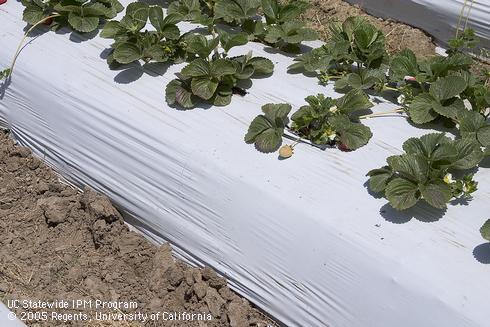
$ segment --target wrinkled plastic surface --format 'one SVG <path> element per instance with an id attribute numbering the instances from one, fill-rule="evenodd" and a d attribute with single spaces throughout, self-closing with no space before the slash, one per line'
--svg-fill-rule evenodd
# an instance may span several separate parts
<path id="1" fill-rule="evenodd" d="M 0 303 L 0 326 L 5 327 L 20 327 L 25 326 L 21 321 L 17 319 L 5 305 L 1 302 Z"/>
<path id="2" fill-rule="evenodd" d="M 179 255 L 194 263 L 211 265 L 228 278 L 233 288 L 288 326 L 409 327 L 484 326 L 488 324 L 488 290 L 490 286 L 490 266 L 480 263 L 489 260 L 490 252 L 477 232 L 490 213 L 490 170 L 481 168 L 477 175 L 481 187 L 469 205 L 455 204 L 444 213 L 424 206 L 402 213 L 394 212 L 384 200 L 370 195 L 365 186 L 367 172 L 384 164 L 388 155 L 399 154 L 404 140 L 431 132 L 412 127 L 404 118 L 397 116 L 366 120 L 374 134 L 370 143 L 358 151 L 346 153 L 333 149 L 322 150 L 306 145 L 296 145 L 294 157 L 281 161 L 274 155 L 261 154 L 243 141 L 248 125 L 266 103 L 289 102 L 295 109 L 304 104 L 305 96 L 321 93 L 339 98 L 332 86 L 321 87 L 315 78 L 285 73 L 291 58 L 255 43 L 239 48 L 235 54 L 251 50 L 257 55 L 270 57 L 276 65 L 274 76 L 255 80 L 246 97 L 235 96 L 231 105 L 223 108 L 206 107 L 185 111 L 169 108 L 164 101 L 164 87 L 183 66 L 177 65 L 166 68 L 155 65 L 144 72 L 138 67 L 112 72 L 101 58 L 111 41 L 95 37 L 83 40 L 76 34 L 63 31 L 58 33 L 48 32 L 32 40 L 20 57 L 11 83 L 0 101 L 0 114 L 20 144 L 30 147 L 61 174 L 78 185 L 88 185 L 108 195 L 124 212 L 134 226 L 156 241 L 171 241 Z M 20 4 L 12 1 L 0 9 L 0 66 L 7 65 L 23 32 Z M 380 100 L 372 110 L 379 113 L 396 107 Z"/>
<path id="3" fill-rule="evenodd" d="M 479 47 L 484 48 L 490 48 L 490 0 L 396 0 L 347 0 L 348 2 L 359 5 L 368 12 L 379 17 L 392 18 L 422 29 L 435 38 L 440 44 L 444 45 L 450 39 L 454 37 L 462 9 L 466 2 L 461 28 L 465 25 L 465 18 L 469 12 L 469 16 L 467 27 L 473 28 L 480 39 Z"/>

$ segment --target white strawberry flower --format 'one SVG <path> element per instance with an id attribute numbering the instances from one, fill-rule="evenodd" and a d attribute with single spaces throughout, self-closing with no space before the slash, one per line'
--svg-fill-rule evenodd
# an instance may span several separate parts
<path id="1" fill-rule="evenodd" d="M 336 132 L 329 129 L 326 132 L 325 130 L 325 134 L 330 141 L 336 140 L 335 139 L 337 135 Z"/>
<path id="2" fill-rule="evenodd" d="M 405 103 L 406 99 L 405 95 L 401 94 L 397 99 L 398 103 L 403 105 Z"/>
<path id="3" fill-rule="evenodd" d="M 330 107 L 329 111 L 332 113 L 336 113 L 338 110 L 337 106 L 333 105 L 335 106 Z"/>
<path id="4" fill-rule="evenodd" d="M 467 110 L 472 110 L 472 105 L 468 99 L 464 99 L 463 101 L 464 105 Z"/>
<path id="5" fill-rule="evenodd" d="M 449 173 L 445 175 L 443 181 L 447 184 L 452 184 L 456 182 L 452 177 L 452 174 Z"/>
<path id="6" fill-rule="evenodd" d="M 460 125 L 458 122 L 455 126 L 457 130 L 458 129 L 459 131 Z"/>

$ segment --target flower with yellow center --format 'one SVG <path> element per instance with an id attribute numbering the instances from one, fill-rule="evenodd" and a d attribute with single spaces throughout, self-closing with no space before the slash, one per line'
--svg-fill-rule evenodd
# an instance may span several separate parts
<path id="1" fill-rule="evenodd" d="M 325 136 L 331 141 L 335 140 L 336 136 L 337 136 L 336 132 L 330 129 L 327 129 L 324 133 Z"/>
<path id="2" fill-rule="evenodd" d="M 449 173 L 445 175 L 443 181 L 447 184 L 452 184 L 456 182 L 452 177 L 452 174 Z"/>

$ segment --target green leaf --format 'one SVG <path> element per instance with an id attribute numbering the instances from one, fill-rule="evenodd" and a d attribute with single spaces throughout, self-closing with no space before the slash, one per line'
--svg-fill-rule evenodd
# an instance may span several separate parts
<path id="1" fill-rule="evenodd" d="M 456 119 L 459 114 L 464 110 L 466 110 L 464 104 L 464 102 L 460 99 L 455 98 L 454 101 L 446 105 L 442 105 L 439 103 L 435 101 L 433 101 L 432 106 L 433 110 L 439 114 L 445 117 L 453 119 Z"/>
<path id="2" fill-rule="evenodd" d="M 387 160 L 390 167 L 395 171 L 400 173 L 404 177 L 417 182 L 425 182 L 427 179 L 429 171 L 429 167 L 427 159 L 421 155 L 407 154 L 396 156 L 390 156 Z"/>
<path id="3" fill-rule="evenodd" d="M 223 18 L 226 22 L 241 21 L 257 15 L 257 10 L 260 5 L 260 0 L 220 0 L 215 4 L 214 8 L 214 12 L 215 18 Z"/>
<path id="4" fill-rule="evenodd" d="M 460 170 L 470 169 L 478 165 L 484 156 L 479 144 L 471 139 L 459 139 L 454 142 L 458 154 L 457 159 L 451 166 L 451 168 L 456 169 L 462 169 Z"/>
<path id="5" fill-rule="evenodd" d="M 254 74 L 254 70 L 253 66 L 249 65 L 246 65 L 237 71 L 234 75 L 237 79 L 243 80 L 248 79 Z"/>
<path id="6" fill-rule="evenodd" d="M 261 3 L 262 10 L 264 14 L 267 18 L 273 22 L 275 22 L 276 18 L 278 18 L 280 9 L 277 0 L 262 0 Z"/>
<path id="7" fill-rule="evenodd" d="M 182 0 L 178 1 L 174 1 L 170 3 L 167 13 L 169 14 L 178 14 L 182 16 L 184 20 L 190 21 L 194 21 L 199 20 L 202 16 L 200 4 L 200 0 Z"/>
<path id="8" fill-rule="evenodd" d="M 242 33 L 232 34 L 227 32 L 223 30 L 218 30 L 219 36 L 222 46 L 225 51 L 225 52 L 229 52 L 230 49 L 236 46 L 239 46 L 244 45 L 248 43 L 248 36 L 246 33 Z"/>
<path id="9" fill-rule="evenodd" d="M 91 32 L 97 29 L 99 24 L 99 18 L 97 17 L 87 17 L 81 16 L 75 13 L 71 12 L 68 16 L 68 22 L 73 28 L 74 29 L 80 32 L 85 33 Z"/>
<path id="10" fill-rule="evenodd" d="M 458 158 L 458 151 L 453 143 L 447 143 L 445 144 L 441 144 L 435 149 L 430 158 L 432 168 L 437 169 L 442 169 L 451 166 Z"/>
<path id="11" fill-rule="evenodd" d="M 358 123 L 351 123 L 338 132 L 340 133 L 340 139 L 341 143 L 345 145 L 349 150 L 355 150 L 367 144 L 372 136 L 372 133 L 368 127 L 362 124 Z"/>
<path id="12" fill-rule="evenodd" d="M 273 129 L 269 129 L 258 135 L 255 139 L 255 145 L 258 150 L 265 153 L 269 153 L 277 151 L 280 147 L 282 143 L 282 138 L 283 130 Z"/>
<path id="13" fill-rule="evenodd" d="M 100 34 L 100 37 L 105 38 L 115 38 L 118 34 L 126 32 L 125 31 L 125 30 L 120 24 L 118 21 L 108 21 L 104 26 Z"/>
<path id="14" fill-rule="evenodd" d="M 351 77 L 350 74 L 347 75 L 335 81 L 334 85 L 334 89 L 337 91 L 341 91 L 346 89 L 350 87 L 355 87 L 352 85 L 356 85 L 357 79 L 355 76 Z M 359 80 L 359 88 L 360 86 L 360 78 Z M 357 74 L 353 74 L 355 75 L 359 76 Z"/>
<path id="15" fill-rule="evenodd" d="M 373 192 L 378 193 L 384 192 L 387 186 L 387 185 L 393 176 L 393 172 L 390 167 L 386 166 L 385 167 L 378 169 L 371 170 L 367 175 L 370 176 L 369 181 L 369 187 Z"/>
<path id="16" fill-rule="evenodd" d="M 262 110 L 267 118 L 272 122 L 274 122 L 275 126 L 278 127 L 284 127 L 286 126 L 288 122 L 288 118 L 287 117 L 291 110 L 291 105 L 287 104 L 267 104 L 263 106 L 262 105 Z M 281 123 L 277 123 L 279 120 Z"/>
<path id="17" fill-rule="evenodd" d="M 461 112 L 459 116 L 460 132 L 463 138 L 477 139 L 477 134 L 478 130 L 486 125 L 485 119 L 482 115 L 477 112 L 471 111 L 467 111 L 465 112 Z"/>
<path id="18" fill-rule="evenodd" d="M 197 54 L 200 58 L 207 58 L 213 50 L 219 43 L 219 39 L 216 38 L 209 40 L 204 36 L 199 34 L 192 34 L 187 36 L 185 40 L 187 44 L 187 51 L 191 53 Z"/>
<path id="19" fill-rule="evenodd" d="M 260 115 L 255 118 L 254 119 L 249 127 L 247 134 L 245 136 L 245 142 L 248 143 L 254 143 L 256 137 L 265 131 L 273 127 L 272 123 L 264 116 Z"/>
<path id="20" fill-rule="evenodd" d="M 214 97 L 212 99 L 212 103 L 216 106 L 226 106 L 230 104 L 231 102 L 232 96 L 231 94 L 223 95 L 219 93 L 216 93 Z"/>
<path id="21" fill-rule="evenodd" d="M 432 107 L 433 99 L 431 95 L 423 93 L 415 97 L 408 107 L 408 111 L 411 119 L 414 123 L 418 124 L 422 124 L 427 123 L 433 120 L 438 117 L 438 113 L 434 111 Z"/>
<path id="22" fill-rule="evenodd" d="M 181 80 L 174 79 L 167 85 L 166 90 L 166 102 L 170 105 L 178 104 L 182 107 L 187 109 L 195 107 L 199 99 L 192 94 L 192 93 Z"/>
<path id="23" fill-rule="evenodd" d="M 461 93 L 465 90 L 467 86 L 465 79 L 459 76 L 448 76 L 441 78 L 437 79 L 434 83 L 432 83 L 430 87 L 429 92 L 437 101 L 441 101 L 446 100 L 452 98 Z"/>
<path id="24" fill-rule="evenodd" d="M 355 89 L 350 91 L 345 95 L 337 100 L 337 106 L 341 113 L 349 114 L 361 110 L 371 108 L 373 105 L 366 94 L 360 90 Z"/>
<path id="25" fill-rule="evenodd" d="M 451 187 L 447 184 L 441 181 L 442 182 L 433 182 L 427 185 L 421 186 L 421 194 L 423 199 L 433 207 L 441 209 L 446 208 L 447 202 L 452 198 L 452 194 Z"/>
<path id="26" fill-rule="evenodd" d="M 180 36 L 180 32 L 179 28 L 175 24 L 181 21 L 182 16 L 178 14 L 171 14 L 164 18 L 163 11 L 162 7 L 156 6 L 151 6 L 149 9 L 149 19 L 151 23 L 155 28 L 159 32 L 163 34 L 166 38 L 174 40 L 178 39 Z"/>
<path id="27" fill-rule="evenodd" d="M 295 63 L 289 66 L 287 70 L 295 70 L 304 69 L 306 72 L 325 71 L 327 70 L 331 62 L 334 60 L 331 49 L 324 44 L 322 47 L 314 49 L 311 51 L 300 55 L 294 59 Z"/>
<path id="28" fill-rule="evenodd" d="M 248 63 L 253 66 L 255 75 L 267 75 L 272 73 L 274 69 L 274 65 L 272 61 L 266 58 L 260 57 L 254 57 L 250 59 Z"/>
<path id="29" fill-rule="evenodd" d="M 129 16 L 139 23 L 143 25 L 143 27 L 145 26 L 148 20 L 149 14 L 149 6 L 147 3 L 139 2 L 134 2 L 129 4 L 126 8 L 126 15 Z"/>
<path id="30" fill-rule="evenodd" d="M 211 74 L 211 68 L 209 63 L 206 59 L 198 58 L 194 60 L 181 70 L 181 74 L 185 77 L 193 77 L 210 76 Z"/>
<path id="31" fill-rule="evenodd" d="M 88 16 L 95 16 L 104 17 L 110 13 L 110 10 L 105 6 L 101 3 L 96 2 L 91 4 L 85 5 L 81 8 L 83 8 L 83 16 L 87 17 Z M 82 13 L 82 11 L 79 12 Z"/>
<path id="32" fill-rule="evenodd" d="M 133 62 L 133 61 L 141 59 L 141 58 L 143 54 L 140 48 L 134 44 L 130 43 L 122 43 L 115 48 L 113 55 L 114 59 L 118 62 L 122 64 L 127 64 Z"/>
<path id="33" fill-rule="evenodd" d="M 408 49 L 403 49 L 398 55 L 394 56 L 391 61 L 390 70 L 390 76 L 396 81 L 403 81 L 406 76 L 416 76 L 418 73 L 418 68 L 417 59 L 415 55 L 412 50 Z"/>
<path id="34" fill-rule="evenodd" d="M 361 17 L 351 16 L 346 19 L 342 24 L 342 30 L 350 41 L 353 40 L 354 34 L 354 32 L 362 26 L 365 22 Z"/>
<path id="35" fill-rule="evenodd" d="M 110 14 L 106 17 L 110 19 L 116 17 L 116 15 L 124 10 L 124 6 L 117 0 L 100 0 L 98 1 L 108 5 L 110 9 Z"/>
<path id="36" fill-rule="evenodd" d="M 446 144 L 452 141 L 442 133 L 431 133 L 422 136 L 419 138 L 411 138 L 404 142 L 403 146 L 403 150 L 408 154 L 416 154 L 421 155 L 428 159 L 433 158 L 433 152 L 442 144 Z"/>
<path id="37" fill-rule="evenodd" d="M 269 153 L 278 150 L 282 143 L 282 137 L 285 126 L 289 123 L 288 115 L 291 109 L 290 104 L 267 104 L 262 107 L 263 115 L 260 115 L 253 120 L 245 137 L 245 141 L 248 143 L 255 143 L 255 147 L 262 152 Z"/>
<path id="38" fill-rule="evenodd" d="M 237 68 L 231 60 L 225 59 L 217 59 L 211 63 L 210 72 L 210 74 L 218 78 L 219 78 L 225 75 L 231 75 L 237 72 Z"/>
<path id="39" fill-rule="evenodd" d="M 398 210 L 404 210 L 414 206 L 418 201 L 420 196 L 418 193 L 418 188 L 417 184 L 405 179 L 401 178 L 395 178 L 389 182 L 386 188 L 385 193 L 386 197 L 390 203 L 392 207 Z"/>
<path id="40" fill-rule="evenodd" d="M 490 125 L 487 124 L 487 125 L 480 128 L 477 132 L 477 139 L 480 143 L 481 145 L 485 147 L 489 147 L 490 145 Z"/>
<path id="41" fill-rule="evenodd" d="M 203 99 L 208 100 L 213 96 L 218 86 L 218 82 L 216 81 L 211 80 L 207 77 L 196 77 L 192 79 L 191 84 L 192 93 L 198 96 Z"/>
<path id="42" fill-rule="evenodd" d="M 27 23 L 33 25 L 37 23 L 42 19 L 48 15 L 45 15 L 43 9 L 36 5 L 32 4 L 26 6 L 23 12 L 23 20 Z"/>
<path id="43" fill-rule="evenodd" d="M 162 31 L 165 26 L 164 20 L 164 16 L 162 7 L 158 6 L 150 6 L 149 9 L 149 13 L 148 15 L 150 22 L 157 31 Z"/>
<path id="44" fill-rule="evenodd" d="M 266 30 L 265 41 L 268 43 L 273 44 L 278 42 L 285 34 L 281 27 L 277 25 L 273 25 L 273 26 L 268 27 L 267 32 Z"/>
<path id="45" fill-rule="evenodd" d="M 300 15 L 309 7 L 309 3 L 305 1 L 295 0 L 296 1 L 291 1 L 287 4 L 284 6 L 280 8 L 278 17 L 279 21 L 284 22 L 290 21 L 299 18 Z"/>
<path id="46" fill-rule="evenodd" d="M 481 227 L 480 231 L 482 236 L 485 240 L 490 241 L 490 220 L 487 220 L 483 226 Z"/>
<path id="47" fill-rule="evenodd" d="M 334 131 L 341 131 L 345 128 L 350 126 L 351 122 L 348 116 L 343 114 L 339 114 L 341 115 L 336 115 L 329 117 L 328 122 Z"/>
<path id="48" fill-rule="evenodd" d="M 253 120 L 245 137 L 245 141 L 248 143 L 255 143 L 255 147 L 260 151 L 266 153 L 274 152 L 279 148 L 282 143 L 282 132 L 276 128 L 274 128 L 270 121 L 264 116 L 260 115 Z"/>
<path id="49" fill-rule="evenodd" d="M 183 20 L 183 16 L 181 14 L 175 13 L 167 13 L 167 14 L 164 18 L 163 22 L 163 26 L 170 25 L 174 25 L 182 21 Z"/>
<path id="50" fill-rule="evenodd" d="M 179 28 L 175 25 L 165 25 L 165 26 L 161 32 L 164 37 L 169 40 L 178 40 L 180 37 L 180 32 Z"/>

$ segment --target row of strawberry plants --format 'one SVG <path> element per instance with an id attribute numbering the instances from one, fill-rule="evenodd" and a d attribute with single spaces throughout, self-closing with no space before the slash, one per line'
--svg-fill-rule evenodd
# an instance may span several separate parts
<path id="1" fill-rule="evenodd" d="M 449 130 L 457 137 L 453 140 L 442 133 L 433 133 L 417 138 L 411 138 L 403 144 L 404 154 L 387 158 L 387 166 L 369 171 L 369 187 L 373 192 L 383 194 L 394 209 L 403 210 L 414 207 L 421 199 L 436 208 L 444 209 L 455 198 L 470 199 L 478 184 L 473 178 L 473 172 L 484 158 L 490 156 L 490 91 L 488 85 L 488 71 L 485 80 L 469 72 L 474 60 L 462 51 L 475 45 L 477 40 L 471 30 L 464 31 L 458 39 L 451 40 L 447 55 L 420 59 L 410 50 L 406 49 L 392 56 L 386 52 L 384 33 L 359 17 L 350 17 L 341 24 L 333 24 L 330 29 L 332 38 L 320 47 L 297 57 L 289 69 L 317 74 L 320 84 L 334 83 L 336 91 L 347 94 L 338 99 L 327 98 L 322 95 L 306 97 L 307 104 L 291 116 L 291 125 L 288 116 L 291 108 L 284 104 L 275 105 L 281 110 L 272 111 L 272 103 L 263 107 L 264 113 L 253 120 L 245 137 L 246 143 L 253 143 L 260 152 L 273 152 L 278 150 L 281 157 L 290 157 L 297 142 L 282 146 L 282 134 L 285 129 L 316 145 L 338 145 L 341 150 L 354 150 L 368 143 L 372 135 L 369 128 L 360 123 L 360 119 L 378 116 L 384 113 L 359 116 L 359 111 L 372 107 L 367 94 L 382 96 L 388 99 L 396 99 L 400 108 L 384 114 L 404 113 L 414 126 L 437 125 Z M 484 233 L 488 239 L 488 222 Z"/>
<path id="2" fill-rule="evenodd" d="M 298 19 L 307 7 L 307 2 L 295 1 L 282 5 L 276 0 L 255 0 L 251 1 L 237 0 L 211 0 L 207 1 L 191 0 L 177 0 L 170 3 L 165 17 L 162 6 L 136 2 L 128 5 L 124 17 L 120 20 L 107 20 L 115 17 L 124 7 L 116 0 L 93 0 L 82 2 L 75 0 L 22 0 L 25 7 L 23 17 L 26 22 L 35 26 L 45 23 L 55 30 L 67 26 L 81 33 L 93 32 L 103 25 L 101 37 L 114 39 L 107 61 L 110 67 L 127 64 L 137 61 L 178 63 L 186 61 L 189 63 L 166 88 L 166 100 L 170 105 L 174 105 L 187 109 L 195 107 L 201 102 L 207 102 L 217 106 L 224 106 L 230 104 L 233 94 L 243 95 L 247 92 L 238 86 L 254 77 L 270 75 L 275 67 L 268 58 L 254 57 L 251 52 L 230 58 L 228 54 L 233 47 L 244 45 L 252 40 L 257 40 L 288 51 L 298 51 L 300 42 L 317 38 L 317 34 Z M 207 33 L 181 33 L 176 24 L 182 21 L 189 21 L 207 27 Z M 228 32 L 229 28 L 218 28 L 223 24 L 241 27 L 241 32 Z M 11 67 L 3 71 L 1 77 L 8 77 L 13 72 L 15 58 Z M 149 20 L 152 26 L 152 30 L 145 29 Z M 258 15 L 259 11 L 265 15 L 265 22 Z"/>
<path id="3" fill-rule="evenodd" d="M 417 139 L 409 139 L 404 144 L 405 154 L 388 158 L 386 166 L 368 172 L 370 188 L 375 192 L 384 194 L 393 207 L 400 210 L 412 207 L 421 199 L 438 208 L 444 208 L 453 197 L 470 197 L 477 187 L 472 175 L 466 172 L 478 165 L 483 158 L 490 155 L 490 126 L 488 122 L 490 99 L 489 85 L 469 72 L 473 60 L 460 50 L 473 46 L 476 40 L 471 31 L 466 31 L 457 39 L 451 41 L 448 55 L 421 59 L 407 49 L 393 56 L 387 54 L 383 32 L 358 17 L 351 17 L 342 23 L 331 25 L 331 38 L 321 47 L 296 57 L 289 69 L 316 73 L 322 85 L 334 81 L 335 90 L 346 94 L 335 100 L 321 94 L 306 98 L 307 105 L 300 108 L 289 118 L 290 104 L 268 104 L 262 107 L 263 113 L 253 120 L 245 137 L 246 143 L 253 143 L 259 151 L 268 153 L 280 150 L 280 155 L 286 158 L 292 156 L 294 146 L 301 140 L 308 139 L 313 145 L 326 146 L 338 145 L 341 150 L 355 150 L 367 144 L 372 135 L 370 129 L 361 123 L 362 119 L 377 116 L 360 114 L 373 106 L 366 93 L 389 96 L 394 94 L 402 108 L 394 111 L 406 113 L 415 125 L 437 122 L 455 130 L 458 137 L 455 141 L 442 134 L 430 134 Z M 302 41 L 317 39 L 317 34 L 298 19 L 308 6 L 305 1 L 292 1 L 282 5 L 276 0 L 176 0 L 171 2 L 165 15 L 162 7 L 139 3 L 128 4 L 123 19 L 109 21 L 125 8 L 116 0 L 93 0 L 86 2 L 74 0 L 22 0 L 25 7 L 23 17 L 26 22 L 35 26 L 44 23 L 55 29 L 68 26 L 82 33 L 92 32 L 103 26 L 101 37 L 114 39 L 107 61 L 110 67 L 127 64 L 137 61 L 149 62 L 188 63 L 166 88 L 166 100 L 170 105 L 190 109 L 204 101 L 217 106 L 229 105 L 234 94 L 247 94 L 239 86 L 242 81 L 261 75 L 270 75 L 275 67 L 268 58 L 255 57 L 250 53 L 230 58 L 229 51 L 234 47 L 244 45 L 250 41 L 258 41 L 285 51 L 297 52 Z M 177 25 L 182 20 L 206 26 L 207 33 L 182 33 Z M 297 138 L 297 142 L 281 147 L 285 130 Z M 10 77 L 13 65 L 1 73 L 3 77 Z M 153 30 L 145 29 L 149 20 Z"/>

